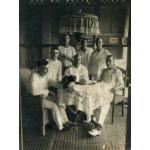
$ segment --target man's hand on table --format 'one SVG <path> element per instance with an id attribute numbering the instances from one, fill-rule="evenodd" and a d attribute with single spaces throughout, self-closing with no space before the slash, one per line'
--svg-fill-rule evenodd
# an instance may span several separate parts
<path id="1" fill-rule="evenodd" d="M 119 90 L 118 87 L 115 87 L 111 89 L 112 93 L 115 93 Z"/>
<path id="2" fill-rule="evenodd" d="M 95 80 L 89 80 L 89 84 L 96 84 L 98 82 Z"/>
<path id="3" fill-rule="evenodd" d="M 80 79 L 80 82 L 79 83 L 83 85 L 87 85 L 88 83 L 89 82 L 85 79 Z"/>

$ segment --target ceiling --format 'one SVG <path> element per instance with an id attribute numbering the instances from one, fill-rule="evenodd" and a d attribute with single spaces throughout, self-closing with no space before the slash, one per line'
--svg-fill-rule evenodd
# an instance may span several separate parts
<path id="1" fill-rule="evenodd" d="M 123 4 L 131 0 L 30 0 L 30 3 L 35 5 L 40 4 L 46 3 L 55 4 L 82 4 L 93 5 L 98 4 L 103 5 L 118 4 Z"/>

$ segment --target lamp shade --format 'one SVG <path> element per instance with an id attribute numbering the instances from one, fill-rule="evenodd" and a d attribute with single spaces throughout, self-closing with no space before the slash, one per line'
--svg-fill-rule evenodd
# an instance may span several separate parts
<path id="1" fill-rule="evenodd" d="M 59 24 L 59 32 L 60 34 L 64 34 L 68 33 L 71 34 L 75 33 L 79 33 L 90 36 L 92 35 L 96 35 L 100 34 L 99 24 L 98 17 L 94 15 L 88 14 L 78 13 L 80 14 L 70 15 L 66 15 L 61 17 Z"/>

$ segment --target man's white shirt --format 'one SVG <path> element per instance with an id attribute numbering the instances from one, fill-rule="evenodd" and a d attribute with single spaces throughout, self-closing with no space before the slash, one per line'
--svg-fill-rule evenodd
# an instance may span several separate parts
<path id="1" fill-rule="evenodd" d="M 86 67 L 89 71 L 89 65 L 91 57 L 91 55 L 93 51 L 93 49 L 88 47 L 87 47 L 85 51 L 81 49 L 79 51 L 78 49 L 78 54 L 82 55 L 81 56 L 81 62 L 85 67 L 86 65 Z"/>
<path id="2" fill-rule="evenodd" d="M 92 54 L 90 63 L 90 67 L 89 74 L 90 74 L 94 77 L 95 81 L 96 79 L 97 81 L 100 76 L 103 69 L 106 68 L 106 59 L 108 55 L 112 55 L 111 54 L 108 50 L 104 49 L 102 49 L 99 53 L 96 49 Z"/>
<path id="3" fill-rule="evenodd" d="M 64 76 L 70 76 L 71 75 L 76 76 L 76 80 L 78 83 L 81 79 L 85 79 L 87 82 L 89 80 L 88 75 L 88 71 L 86 67 L 84 65 L 80 64 L 77 68 L 72 65 L 73 66 L 71 66 L 67 69 L 66 70 Z"/>
<path id="4" fill-rule="evenodd" d="M 30 91 L 33 96 L 43 95 L 43 97 L 47 97 L 49 92 L 48 88 L 48 84 L 47 80 L 43 77 L 40 76 L 37 72 L 33 72 L 30 77 Z"/>
<path id="5" fill-rule="evenodd" d="M 47 64 L 48 72 L 46 76 L 49 82 L 50 81 L 61 81 L 62 79 L 62 63 L 58 60 L 54 60 L 50 59 L 48 65 Z"/>
<path id="6" fill-rule="evenodd" d="M 59 51 L 59 56 L 60 60 L 63 64 L 65 67 L 71 66 L 72 65 L 72 61 L 71 61 L 76 54 L 76 51 L 74 47 L 70 46 L 67 47 L 61 46 L 58 47 Z M 67 58 L 62 57 L 64 56 Z"/>

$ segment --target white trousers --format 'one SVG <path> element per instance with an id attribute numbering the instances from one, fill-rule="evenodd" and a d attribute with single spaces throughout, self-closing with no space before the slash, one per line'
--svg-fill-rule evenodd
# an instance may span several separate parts
<path id="1" fill-rule="evenodd" d="M 94 113 L 94 120 L 96 123 L 101 125 L 102 126 L 103 126 L 105 119 L 108 113 L 110 107 L 110 103 L 108 104 L 106 104 L 101 107 L 100 107 L 96 109 L 95 109 L 93 113 Z"/>
<path id="2" fill-rule="evenodd" d="M 68 120 L 65 110 L 66 109 L 61 108 L 60 110 L 58 106 L 55 102 L 54 102 L 48 99 L 44 98 L 43 100 L 43 104 L 44 108 L 49 109 L 52 111 L 52 115 L 53 119 L 57 126 L 59 130 L 62 130 L 63 128 L 63 124 L 67 122 Z M 61 114 L 60 112 L 61 110 Z"/>
<path id="3" fill-rule="evenodd" d="M 59 110 L 62 118 L 63 124 L 67 122 L 68 120 L 68 119 L 65 109 L 66 111 L 66 108 L 61 106 L 59 106 Z"/>

